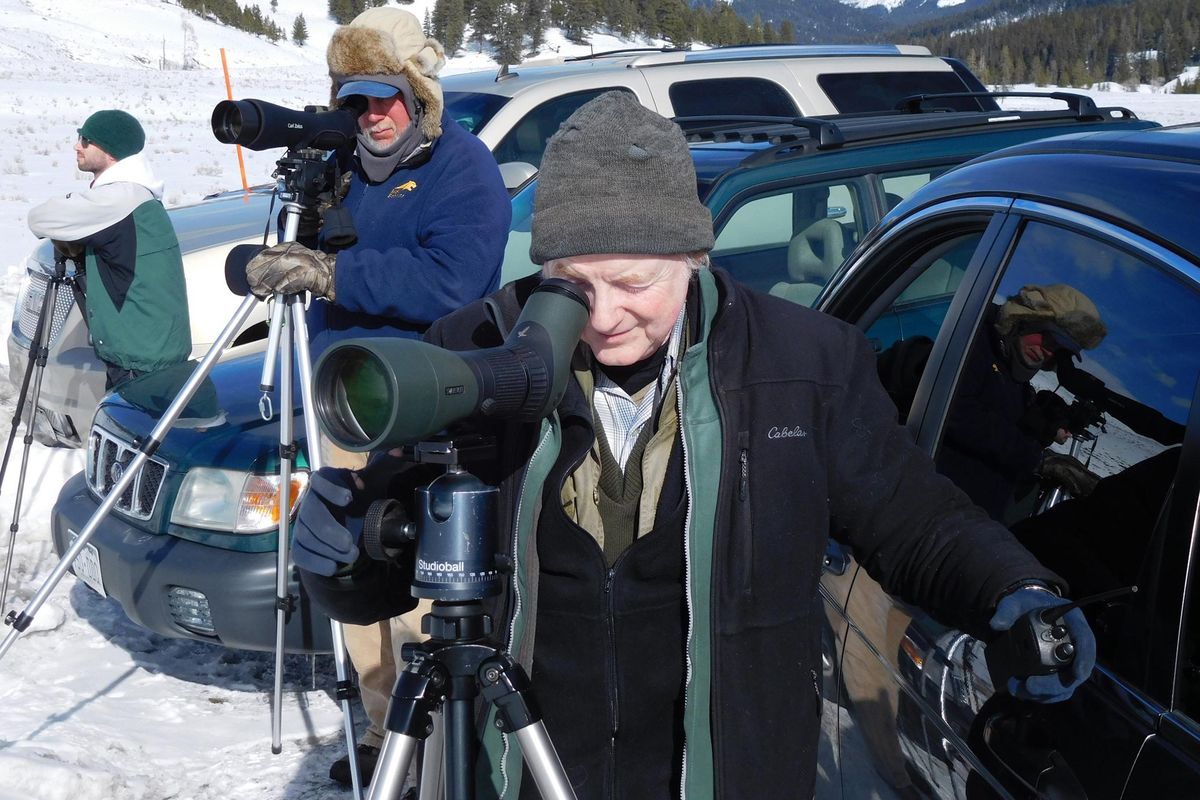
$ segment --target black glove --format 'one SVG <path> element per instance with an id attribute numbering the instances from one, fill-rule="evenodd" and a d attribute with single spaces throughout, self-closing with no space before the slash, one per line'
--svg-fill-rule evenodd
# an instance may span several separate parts
<path id="1" fill-rule="evenodd" d="M 317 237 L 324 222 L 326 213 L 330 207 L 340 204 L 348 192 L 352 176 L 351 172 L 344 172 L 339 177 L 335 186 L 332 190 L 320 193 L 315 204 L 307 206 L 301 212 L 297 233 L 297 238 L 301 240 L 313 240 Z"/>
<path id="2" fill-rule="evenodd" d="M 61 257 L 67 260 L 76 260 L 83 256 L 86 246 L 78 242 L 69 242 L 57 240 L 52 240 L 55 257 Z"/>
<path id="3" fill-rule="evenodd" d="M 1069 430 L 1069 409 L 1067 403 L 1057 394 L 1048 390 L 1041 390 L 1036 394 L 1033 402 L 1026 409 L 1019 421 L 1019 427 L 1037 440 L 1040 445 L 1045 447 L 1056 442 L 1059 430 Z"/>
<path id="4" fill-rule="evenodd" d="M 354 472 L 348 469 L 326 467 L 319 470 L 310 477 L 309 490 L 301 503 L 293 535 L 293 561 L 301 569 L 321 575 L 332 576 L 344 565 L 355 563 L 359 554 L 358 544 L 361 537 L 364 517 L 370 501 L 359 487 Z"/>

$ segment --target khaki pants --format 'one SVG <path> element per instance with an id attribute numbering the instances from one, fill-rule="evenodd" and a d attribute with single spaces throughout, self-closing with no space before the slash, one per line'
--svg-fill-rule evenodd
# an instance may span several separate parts
<path id="1" fill-rule="evenodd" d="M 361 744 L 380 747 L 385 733 L 384 722 L 387 708 L 400 664 L 400 648 L 405 642 L 419 641 L 425 638 L 420 630 L 420 617 L 429 611 L 431 601 L 423 600 L 414 610 L 398 617 L 363 626 L 343 624 L 345 643 L 352 663 L 358 674 L 358 684 L 361 701 L 369 721 L 367 731 L 359 740 Z"/>
<path id="2" fill-rule="evenodd" d="M 405 643 L 425 639 L 420 629 L 420 617 L 430 610 L 430 601 L 422 601 L 415 609 L 401 616 L 362 626 L 343 623 L 344 639 L 351 663 L 358 674 L 358 684 L 361 701 L 370 724 L 359 743 L 379 747 L 385 734 L 384 723 L 388 704 L 397 675 L 401 646 Z M 367 454 L 343 451 L 322 435 L 321 450 L 326 466 L 356 469 L 366 466 Z"/>

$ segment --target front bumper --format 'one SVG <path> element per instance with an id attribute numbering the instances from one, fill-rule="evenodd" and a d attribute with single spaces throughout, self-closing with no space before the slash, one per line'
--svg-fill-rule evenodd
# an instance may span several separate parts
<path id="1" fill-rule="evenodd" d="M 90 541 L 97 549 L 105 592 L 119 603 L 132 622 L 165 636 L 215 642 L 234 648 L 264 651 L 274 650 L 276 630 L 276 554 L 231 551 L 165 535 L 156 535 L 134 527 L 112 512 L 97 527 Z M 308 601 L 292 571 L 288 592 L 298 600 L 285 628 L 284 650 L 294 653 L 326 653 L 332 650 L 330 621 Z M 70 547 L 70 532 L 81 532 L 99 507 L 80 472 L 66 482 L 51 512 L 53 544 L 60 557 Z M 172 612 L 169 600 L 172 586 L 203 593 L 207 601 L 215 634 L 208 637 L 182 626 Z"/>

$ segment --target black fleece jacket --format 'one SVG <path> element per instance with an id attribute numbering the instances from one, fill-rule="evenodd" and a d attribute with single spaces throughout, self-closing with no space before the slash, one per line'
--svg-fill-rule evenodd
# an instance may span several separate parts
<path id="1" fill-rule="evenodd" d="M 877 380 L 873 354 L 861 332 L 830 317 L 748 289 L 715 270 L 717 307 L 711 324 L 688 353 L 707 363 L 708 384 L 720 422 L 720 438 L 685 453 L 687 475 L 715 470 L 719 480 L 714 516 L 689 525 L 691 547 L 705 547 L 712 568 L 688 576 L 689 593 L 704 585 L 709 623 L 689 628 L 689 638 L 708 659 L 699 670 L 709 682 L 688 689 L 710 697 L 711 774 L 696 793 L 720 798 L 809 797 L 814 782 L 821 707 L 819 686 L 821 605 L 818 584 L 828 535 L 847 543 L 866 570 L 885 588 L 949 624 L 981 635 L 1001 594 L 1031 579 L 1061 588 L 1062 582 L 941 475 L 895 420 L 895 408 Z M 513 320 L 532 284 L 520 281 L 435 323 L 427 338 L 452 350 L 495 346 Z M 525 465 L 533 454 L 538 426 L 510 424 L 499 430 L 501 460 L 484 480 L 501 486 L 501 537 L 508 535 Z M 380 618 L 399 609 L 380 595 L 367 595 L 351 606 L 327 607 L 332 616 L 350 621 Z M 493 609 L 501 632 L 515 610 L 506 592 Z M 507 643 L 517 657 L 528 657 L 530 642 Z M 322 579 L 304 581 L 314 595 L 325 594 Z M 689 756 L 703 749 L 688 741 Z M 692 406 L 684 395 L 684 418 Z M 536 604 L 536 591 L 523 602 Z"/>

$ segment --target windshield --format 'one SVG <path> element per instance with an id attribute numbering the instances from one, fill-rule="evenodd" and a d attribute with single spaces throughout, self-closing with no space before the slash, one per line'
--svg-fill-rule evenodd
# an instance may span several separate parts
<path id="1" fill-rule="evenodd" d="M 444 96 L 446 108 L 450 116 L 472 134 L 478 134 L 503 105 L 507 103 L 510 98 L 492 94 L 469 92 L 446 92 Z"/>

